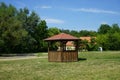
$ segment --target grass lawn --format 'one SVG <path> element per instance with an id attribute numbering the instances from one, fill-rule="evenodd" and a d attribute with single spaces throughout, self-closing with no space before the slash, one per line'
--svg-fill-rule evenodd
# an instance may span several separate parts
<path id="1" fill-rule="evenodd" d="M 79 55 L 80 60 L 77 62 L 63 62 L 65 63 L 57 62 L 48 62 L 47 58 L 40 58 L 32 59 L 28 59 L 5 61 L 0 61 L 0 80 L 120 80 L 120 52 L 115 51 L 113 52 L 80 52 Z"/>

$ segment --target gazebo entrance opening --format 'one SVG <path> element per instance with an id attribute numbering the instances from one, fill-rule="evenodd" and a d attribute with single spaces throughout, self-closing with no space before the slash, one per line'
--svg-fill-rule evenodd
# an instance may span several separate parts
<path id="1" fill-rule="evenodd" d="M 79 39 L 75 37 L 68 34 L 62 33 L 57 35 L 56 35 L 49 38 L 45 39 L 45 41 L 48 41 L 48 61 L 53 62 L 65 62 L 78 61 L 78 43 Z M 71 41 L 72 41 L 74 45 L 74 49 L 71 50 L 67 49 L 66 44 L 67 42 Z"/>
<path id="2" fill-rule="evenodd" d="M 77 49 L 76 46 L 76 41 L 50 41 L 48 42 L 49 46 L 48 49 L 49 47 L 49 51 L 75 51 Z"/>

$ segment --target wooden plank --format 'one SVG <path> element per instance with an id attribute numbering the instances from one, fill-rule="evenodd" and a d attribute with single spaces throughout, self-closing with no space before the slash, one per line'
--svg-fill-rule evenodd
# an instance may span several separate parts
<path id="1" fill-rule="evenodd" d="M 66 51 L 62 52 L 58 51 L 49 51 L 48 56 L 48 60 L 51 62 L 65 62 L 78 61 L 78 52 L 76 51 Z"/>
<path id="2" fill-rule="evenodd" d="M 73 61 L 77 61 L 78 60 L 77 53 L 78 52 L 70 52 L 72 51 L 68 52 L 69 51 L 65 52 L 62 52 L 63 56 L 62 55 L 63 59 L 62 57 L 63 61 L 62 59 L 63 63 L 65 60 L 66 62 Z"/>
<path id="3" fill-rule="evenodd" d="M 49 53 L 49 60 L 50 62 L 57 61 L 61 61 L 61 52 L 57 51 L 49 51 L 48 55 Z"/>

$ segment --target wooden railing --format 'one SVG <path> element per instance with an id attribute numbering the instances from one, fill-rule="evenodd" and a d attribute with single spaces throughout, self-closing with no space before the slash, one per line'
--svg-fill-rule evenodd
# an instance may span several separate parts
<path id="1" fill-rule="evenodd" d="M 76 51 L 62 51 L 64 52 L 58 51 L 49 51 L 48 54 L 48 60 L 51 62 L 67 62 L 78 61 L 78 52 Z"/>

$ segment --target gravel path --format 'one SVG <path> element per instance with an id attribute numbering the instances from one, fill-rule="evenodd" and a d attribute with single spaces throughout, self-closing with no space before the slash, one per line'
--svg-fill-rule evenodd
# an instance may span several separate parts
<path id="1" fill-rule="evenodd" d="M 17 56 L 13 57 L 0 57 L 0 61 L 5 61 L 16 60 L 29 59 L 30 59 L 43 58 L 47 58 L 47 56 L 43 56 L 39 57 L 35 56 Z"/>

